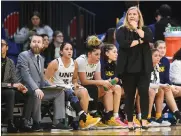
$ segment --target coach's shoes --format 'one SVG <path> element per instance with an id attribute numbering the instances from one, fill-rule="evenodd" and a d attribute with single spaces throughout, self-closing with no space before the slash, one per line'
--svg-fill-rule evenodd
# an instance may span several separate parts
<path id="1" fill-rule="evenodd" d="M 142 129 L 146 129 L 146 131 L 149 127 L 148 124 L 150 123 L 146 120 L 142 119 L 141 122 Z"/>
<path id="2" fill-rule="evenodd" d="M 14 133 L 18 132 L 18 130 L 15 126 L 12 120 L 9 120 L 8 123 L 7 132 L 10 133 Z"/>
<path id="3" fill-rule="evenodd" d="M 43 130 L 41 127 L 39 122 L 33 122 L 32 131 L 37 132 L 42 132 Z"/>
<path id="4" fill-rule="evenodd" d="M 51 132 L 64 131 L 69 131 L 73 130 L 73 128 L 69 126 L 64 125 L 64 124 L 60 122 L 56 125 L 52 125 Z"/>
<path id="5" fill-rule="evenodd" d="M 21 121 L 19 129 L 20 132 L 32 132 L 32 128 L 28 125 L 28 120 L 24 118 L 22 118 Z"/>

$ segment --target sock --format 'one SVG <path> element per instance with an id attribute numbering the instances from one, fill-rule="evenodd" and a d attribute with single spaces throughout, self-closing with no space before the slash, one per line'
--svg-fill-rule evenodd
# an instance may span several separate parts
<path id="1" fill-rule="evenodd" d="M 90 115 L 95 118 L 96 117 L 101 117 L 101 115 L 99 114 L 97 110 L 92 111 L 94 112 L 90 112 Z"/>
<path id="2" fill-rule="evenodd" d="M 116 118 L 120 117 L 119 116 L 119 114 L 117 113 L 113 113 L 113 116 Z"/>
<path id="3" fill-rule="evenodd" d="M 78 113 L 79 116 L 83 113 L 85 112 L 82 110 Z"/>
<path id="4" fill-rule="evenodd" d="M 89 112 L 91 113 L 89 114 L 93 114 L 97 112 L 97 110 L 93 110 Z"/>
<path id="5" fill-rule="evenodd" d="M 181 119 L 181 115 L 180 110 L 179 112 L 178 110 L 174 112 L 174 114 L 176 118 L 177 119 Z"/>
<path id="6" fill-rule="evenodd" d="M 151 117 L 151 114 L 148 114 L 147 120 L 148 119 L 152 118 Z"/>
<path id="7" fill-rule="evenodd" d="M 79 118 L 80 116 L 79 121 L 82 120 L 85 122 L 86 122 L 86 118 L 87 116 L 85 112 L 84 112 L 79 116 Z"/>
<path id="8" fill-rule="evenodd" d="M 162 115 L 162 113 L 156 113 L 156 119 L 159 119 Z"/>
<path id="9" fill-rule="evenodd" d="M 137 116 L 139 120 L 143 119 L 141 117 L 141 113 L 138 113 Z M 151 116 L 151 115 L 150 114 L 150 116 Z"/>
<path id="10" fill-rule="evenodd" d="M 108 113 L 110 111 L 105 111 L 105 113 Z"/>
<path id="11" fill-rule="evenodd" d="M 79 101 L 77 102 L 71 102 L 71 106 L 73 107 L 77 114 L 78 113 L 82 111 L 81 105 L 80 107 L 80 102 Z"/>

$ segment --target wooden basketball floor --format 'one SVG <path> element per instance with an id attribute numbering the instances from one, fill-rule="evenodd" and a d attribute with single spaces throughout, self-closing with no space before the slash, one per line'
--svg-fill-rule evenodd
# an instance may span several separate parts
<path id="1" fill-rule="evenodd" d="M 63 136 L 70 135 L 181 135 L 181 126 L 173 126 L 169 127 L 160 127 L 150 128 L 147 130 L 137 129 L 134 131 L 130 131 L 127 129 L 115 129 L 99 130 L 91 130 L 83 131 L 79 130 L 75 131 L 66 131 L 50 132 L 46 132 L 30 133 L 19 133 L 9 134 L 3 133 L 2 135 L 34 135 L 38 136 L 41 135 L 65 135 Z"/>

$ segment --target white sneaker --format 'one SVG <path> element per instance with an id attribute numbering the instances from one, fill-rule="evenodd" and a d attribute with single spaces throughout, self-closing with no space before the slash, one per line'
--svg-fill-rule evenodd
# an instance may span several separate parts
<path id="1" fill-rule="evenodd" d="M 167 121 L 165 121 L 163 120 L 160 124 L 161 127 L 166 127 L 171 126 L 171 123 Z"/>
<path id="2" fill-rule="evenodd" d="M 163 118 L 160 118 L 156 120 L 156 122 L 161 124 L 159 125 L 162 127 L 167 127 L 171 125 L 171 123 L 162 119 Z"/>
<path id="3" fill-rule="evenodd" d="M 154 121 L 151 121 L 148 125 L 148 127 L 159 127 L 160 125 L 161 124 Z"/>

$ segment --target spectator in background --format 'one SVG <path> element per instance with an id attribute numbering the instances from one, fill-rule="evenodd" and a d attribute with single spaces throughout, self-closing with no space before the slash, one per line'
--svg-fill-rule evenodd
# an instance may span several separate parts
<path id="1" fill-rule="evenodd" d="M 170 69 L 170 79 L 173 84 L 176 85 L 180 86 L 180 87 L 179 91 L 175 92 L 173 92 L 174 96 L 177 97 L 181 97 L 181 48 L 174 54 L 173 61 L 171 64 Z"/>
<path id="2" fill-rule="evenodd" d="M 44 67 L 47 68 L 48 64 L 47 60 L 48 61 L 47 57 L 48 58 L 49 49 L 48 51 L 49 44 L 49 38 L 47 34 L 43 34 L 41 35 L 43 39 L 43 41 L 44 47 L 43 47 L 41 55 L 44 57 L 45 61 Z"/>
<path id="3" fill-rule="evenodd" d="M 172 25 L 170 26 L 177 26 L 177 23 L 173 20 L 171 18 L 172 10 L 170 6 L 166 4 L 164 4 L 160 6 L 159 10 L 161 17 L 161 18 L 155 25 L 155 37 L 154 39 L 155 41 L 160 40 L 164 40 L 164 34 L 163 34 L 165 31 L 165 27 L 167 27 L 168 23 Z"/>
<path id="4" fill-rule="evenodd" d="M 109 28 L 106 33 L 106 35 L 104 41 L 105 43 L 114 44 L 115 44 L 115 28 Z"/>
<path id="5" fill-rule="evenodd" d="M 154 17 L 155 17 L 156 22 L 158 22 L 161 18 L 161 16 L 159 10 L 156 10 Z M 153 35 L 153 39 L 154 41 L 155 33 L 155 23 L 152 24 L 148 26 L 151 30 Z"/>
<path id="6" fill-rule="evenodd" d="M 62 44 L 64 41 L 64 36 L 62 32 L 58 30 L 57 30 L 53 32 L 53 39 L 51 43 L 48 48 L 48 52 L 47 63 L 51 62 L 53 60 L 60 57 L 60 48 Z"/>
<path id="7" fill-rule="evenodd" d="M 26 91 L 28 91 L 26 87 L 20 83 L 19 83 L 17 78 L 15 74 L 15 66 L 12 60 L 7 57 L 8 44 L 7 43 L 5 40 L 1 40 L 1 82 L 2 80 L 1 87 L 2 87 L 1 94 L 2 103 L 4 102 L 6 103 L 5 112 L 5 117 L 4 121 L 6 122 L 7 120 L 8 124 L 7 131 L 9 133 L 14 133 L 18 131 L 13 122 L 13 110 L 15 102 L 15 97 L 17 102 L 26 99 L 26 103 L 24 107 L 23 114 L 22 124 L 20 125 L 22 131 L 27 131 L 31 130 L 30 125 L 29 127 L 27 123 L 30 118 L 31 114 L 30 108 L 31 110 L 32 106 L 32 99 L 34 95 L 29 95 L 32 94 Z"/>
<path id="8" fill-rule="evenodd" d="M 49 38 L 49 40 L 51 43 L 53 31 L 52 30 L 48 25 L 43 25 L 42 22 L 40 13 L 38 11 L 34 11 L 30 18 L 31 22 L 26 26 L 20 29 L 20 31 L 16 34 L 14 38 L 15 38 L 15 42 L 18 43 L 23 44 L 23 50 L 28 50 L 29 46 L 28 48 L 30 41 L 30 39 L 29 39 L 32 35 L 37 34 L 47 34 Z"/>

